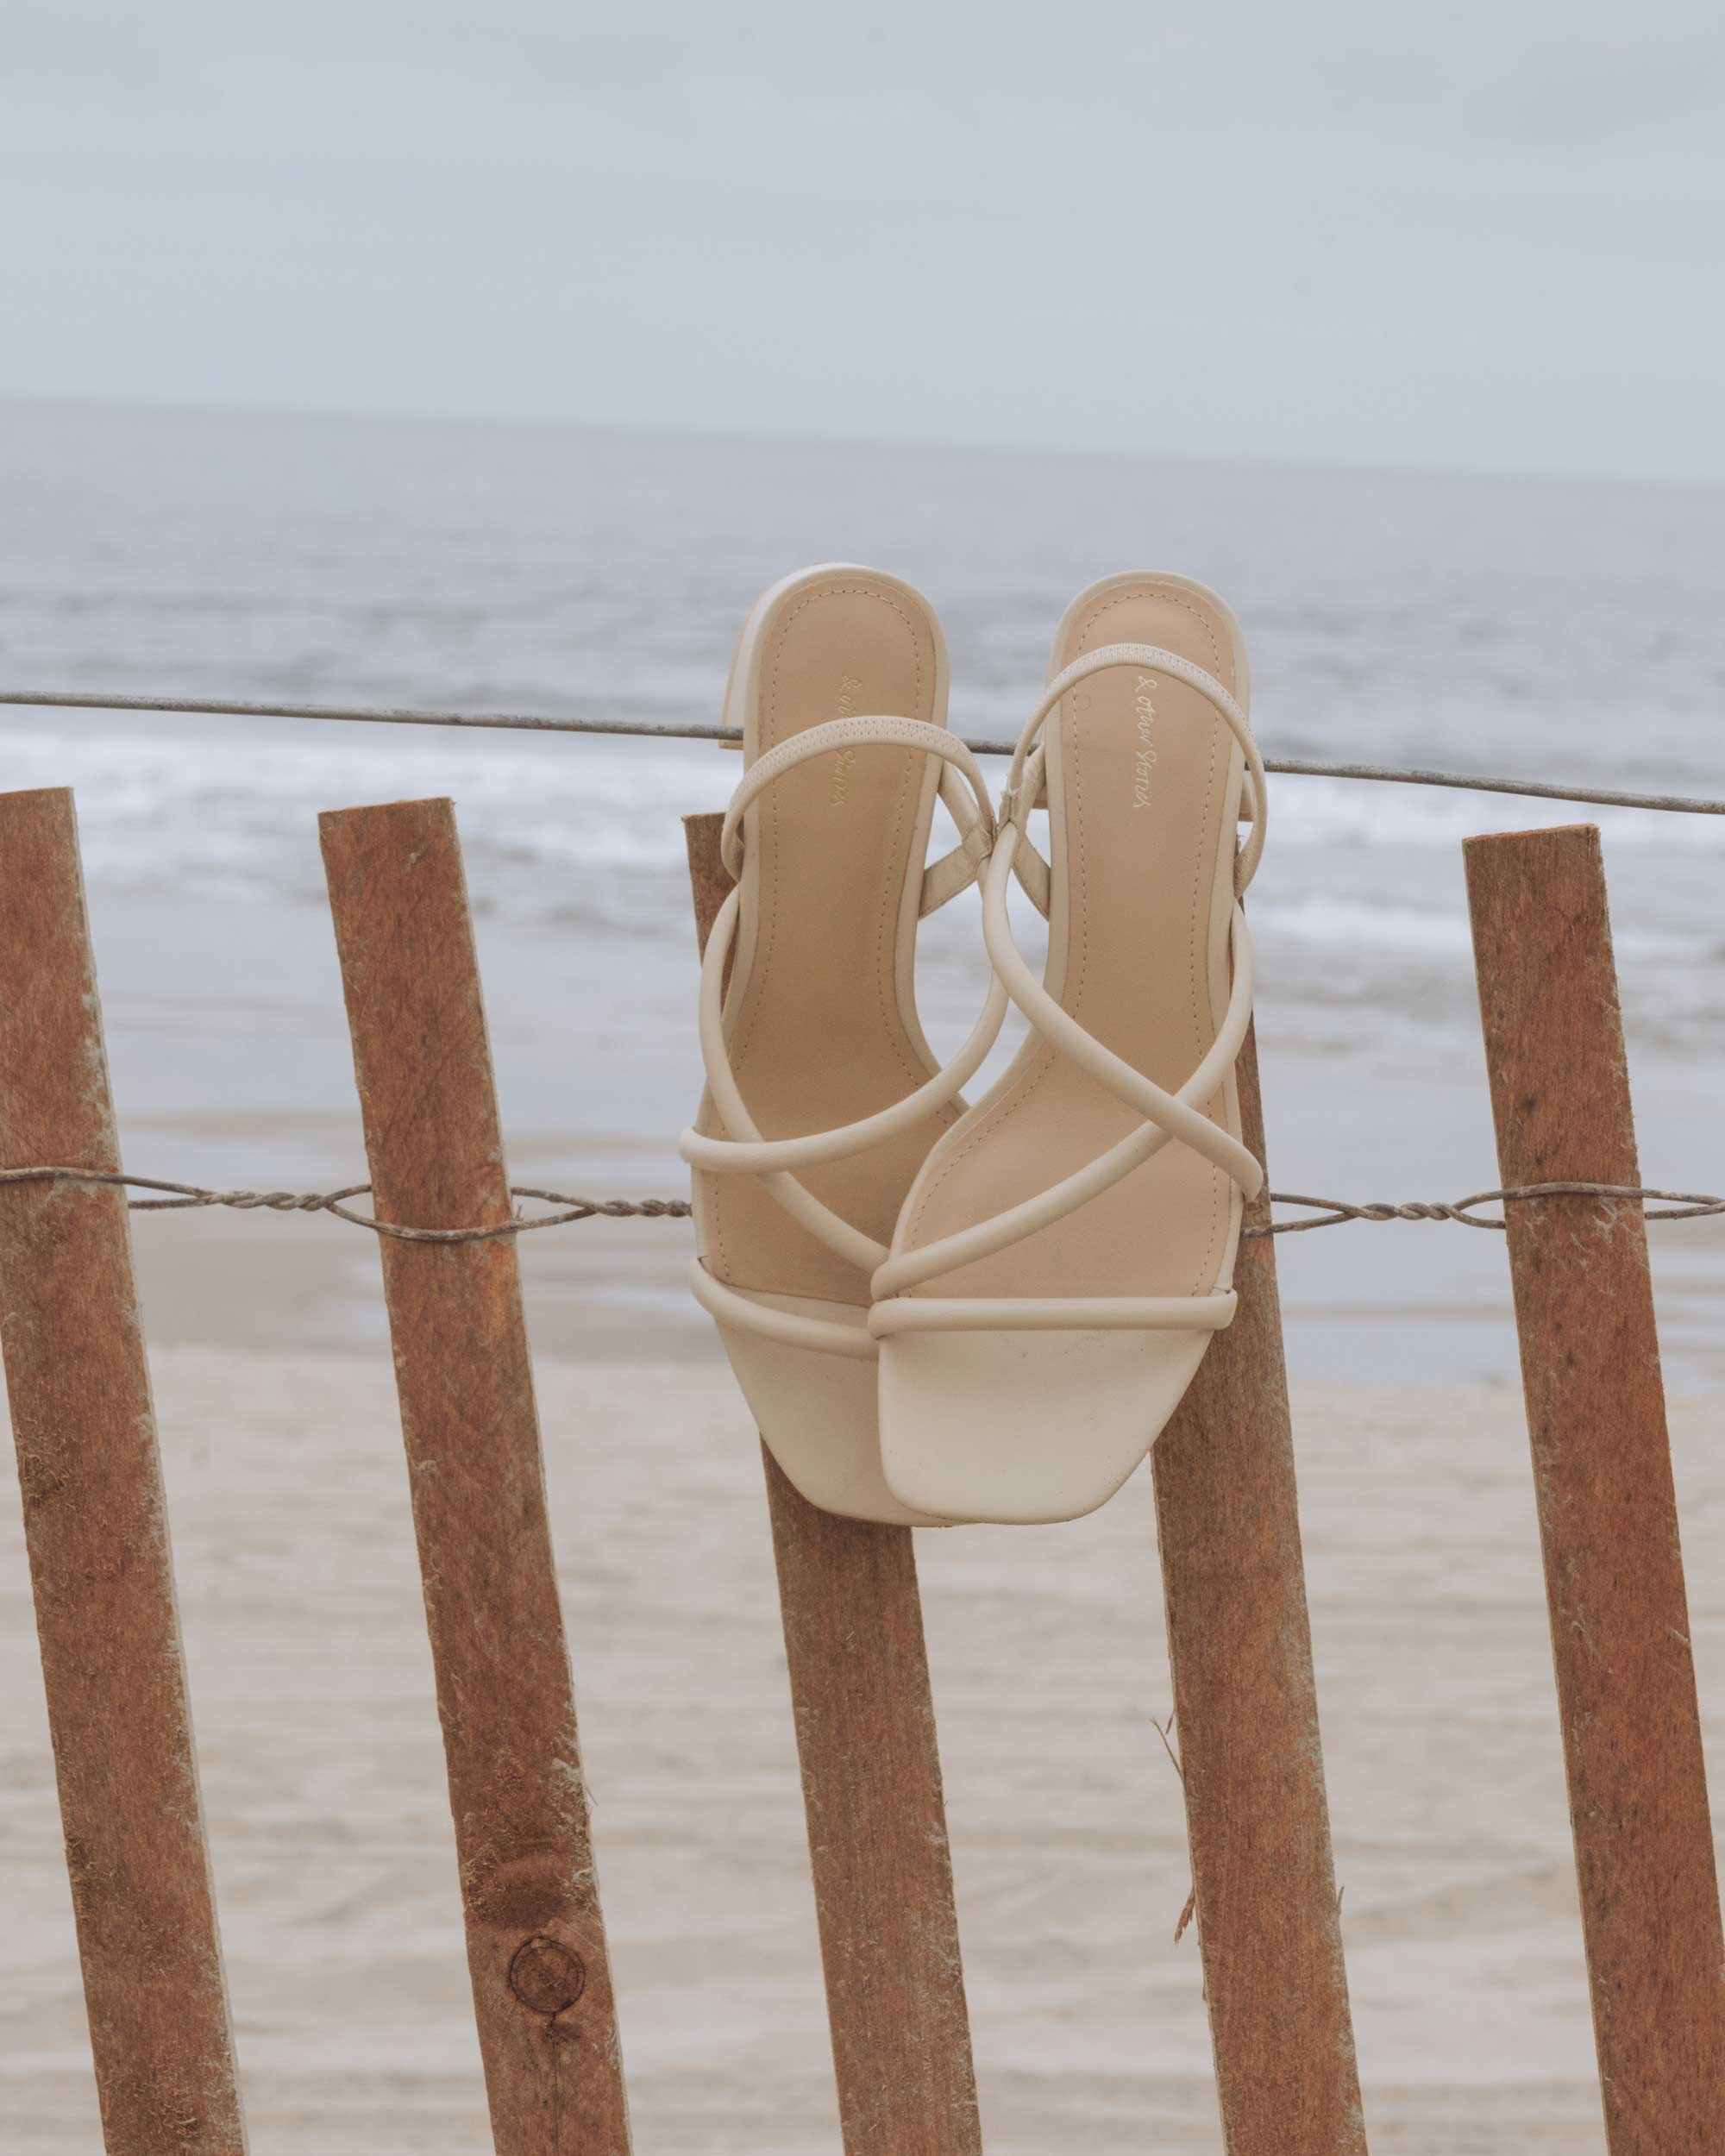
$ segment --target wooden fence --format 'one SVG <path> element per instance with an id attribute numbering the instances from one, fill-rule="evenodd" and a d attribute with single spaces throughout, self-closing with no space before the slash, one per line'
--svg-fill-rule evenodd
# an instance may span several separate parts
<path id="1" fill-rule="evenodd" d="M 0 1181 L 0 1319 L 58 1782 L 106 2148 L 115 2156 L 242 2156 L 246 2138 L 205 1843 L 125 1200 L 110 1184 Z M 1581 1194 L 1512 1206 L 1509 1238 L 1609 2156 L 1697 2156 L 1725 2146 L 1725 1959 L 1646 1244 L 1639 1205 Z M 630 2141 L 618 2017 L 591 1851 L 514 1241 L 382 1242 L 383 1270 L 454 1814 L 475 2010 L 499 2156 L 624 2156 Z M 1334 1884 L 1272 1241 L 1243 1244 L 1237 1322 L 1217 1339 L 1151 1460 L 1204 1980 L 1228 2156 L 1364 2156 L 1366 2146 Z M 806 1504 L 763 1452 L 846 2156 L 979 2156 L 982 2147 L 912 1532 L 835 1519 Z M 508 1219 L 507 1182 L 460 852 L 451 805 L 423 801 L 328 815 L 322 833 L 378 1219 L 403 1225 L 486 1228 Z M 1467 883 L 1503 1181 L 1639 1181 L 1597 833 L 1584 826 L 1470 841 Z M 70 793 L 0 795 L 0 1168 L 118 1169 Z M 725 889 L 713 816 L 687 824 L 697 924 L 703 939 Z M 1247 1143 L 1263 1147 L 1254 1056 L 1241 1061 Z"/>

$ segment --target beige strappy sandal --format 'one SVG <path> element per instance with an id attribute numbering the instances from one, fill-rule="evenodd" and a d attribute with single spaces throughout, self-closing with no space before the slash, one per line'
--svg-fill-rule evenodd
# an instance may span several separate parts
<path id="1" fill-rule="evenodd" d="M 944 640 L 932 609 L 910 586 L 869 569 L 828 564 L 786 579 L 761 598 L 743 626 L 727 693 L 727 721 L 743 730 L 745 768 L 723 827 L 723 856 L 737 883 L 715 920 L 700 975 L 699 1031 L 708 1090 L 680 1150 L 692 1166 L 698 1254 L 690 1284 L 715 1323 L 766 1444 L 801 1493 L 825 1509 L 867 1520 L 918 1523 L 930 1515 L 896 1499 L 881 1476 L 875 1347 L 868 1326 L 870 1275 L 883 1261 L 906 1193 L 930 1148 L 961 1112 L 956 1095 L 988 1054 L 1008 1005 L 998 981 L 970 1037 L 950 1063 L 938 1069 L 916 1018 L 912 975 L 919 918 L 975 881 L 994 843 L 994 815 L 980 767 L 946 729 L 947 667 Z M 923 866 L 938 789 L 960 828 L 960 843 L 931 867 Z"/>
<path id="2" fill-rule="evenodd" d="M 1185 1390 L 1212 1337 L 1234 1313 L 1231 1280 L 1243 1202 L 1261 1187 L 1261 1167 L 1242 1144 L 1233 1065 L 1251 1017 L 1251 950 L 1238 899 L 1256 869 L 1265 837 L 1265 775 L 1246 720 L 1247 666 L 1237 622 L 1215 595 L 1180 577 L 1129 574 L 1096 584 L 1074 602 L 1057 633 L 1047 693 L 1019 737 L 983 890 L 984 931 L 995 974 L 1032 1026 L 1030 1039 L 997 1085 L 933 1145 L 909 1194 L 888 1261 L 875 1271 L 869 1329 L 881 1344 L 881 1445 L 885 1483 L 909 1511 L 948 1518 L 1026 1523 L 1076 1517 L 1103 1503 L 1143 1458 Z M 1007 880 L 1015 870 L 1051 920 L 1046 977 L 1038 983 L 1013 945 L 1007 912 Z M 1035 853 L 1025 825 L 1046 791 L 1051 862 Z M 1254 818 L 1245 846 L 1235 851 L 1243 804 Z"/>

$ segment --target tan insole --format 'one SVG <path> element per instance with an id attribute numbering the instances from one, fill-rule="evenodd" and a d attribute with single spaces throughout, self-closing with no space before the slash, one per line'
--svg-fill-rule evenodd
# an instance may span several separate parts
<path id="1" fill-rule="evenodd" d="M 743 926 L 725 1006 L 725 1032 L 738 1088 L 765 1138 L 831 1130 L 888 1106 L 927 1080 L 935 1067 L 900 993 L 910 969 L 900 942 L 906 878 L 920 879 L 932 810 L 930 759 L 914 749 L 868 744 L 815 757 L 776 780 L 746 815 Z M 830 580 L 800 590 L 784 603 L 762 644 L 756 755 L 816 724 L 856 715 L 940 718 L 937 643 L 928 620 L 894 588 L 837 570 Z M 706 1263 L 717 1277 L 742 1288 L 867 1305 L 869 1279 L 794 1222 L 754 1175 L 697 1176 Z M 815 1196 L 880 1243 L 888 1242 L 906 1189 L 936 1138 L 958 1114 L 948 1107 L 895 1139 L 798 1177 Z M 718 1127 L 704 1106 L 702 1131 Z"/>
<path id="2" fill-rule="evenodd" d="M 1235 846 L 1229 783 L 1234 737 L 1214 708 L 1189 686 L 1129 666 L 1093 674 L 1063 697 L 1050 753 L 1050 818 L 1056 901 L 1051 924 L 1051 992 L 1089 1033 L 1170 1093 L 1185 1083 L 1213 1043 L 1227 999 L 1226 908 L 1214 903 L 1220 848 Z M 917 1293 L 954 1297 L 1188 1295 L 1211 1290 L 1226 1251 L 1232 1219 L 1230 1180 L 1182 1144 L 1174 1143 L 1075 1213 L 1000 1253 L 938 1277 Z M 906 1228 L 906 1248 L 923 1244 L 1006 1210 L 1084 1166 L 1138 1126 L 1139 1118 L 1057 1050 L 1034 1037 L 963 1133 L 933 1163 Z M 1102 645 L 1131 642 L 1161 646 L 1195 662 L 1232 690 L 1237 687 L 1231 630 L 1196 593 L 1148 578 L 1103 592 L 1070 627 L 1057 667 Z M 1230 1104 L 1220 1093 L 1206 1112 L 1224 1123 Z M 1059 906 L 1063 861 L 1068 905 Z"/>

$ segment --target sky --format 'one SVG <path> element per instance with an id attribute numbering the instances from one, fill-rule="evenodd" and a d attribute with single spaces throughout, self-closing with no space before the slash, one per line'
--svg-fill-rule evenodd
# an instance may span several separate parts
<path id="1" fill-rule="evenodd" d="M 1714 0 L 1452 0 L 1414 9 L 1392 1 L 926 0 L 919 7 L 831 9 L 813 0 L 594 7 L 568 0 L 302 0 L 270 9 L 222 0 L 5 0 L 0 58 L 0 393 L 1293 459 L 1725 480 L 1725 13 Z"/>

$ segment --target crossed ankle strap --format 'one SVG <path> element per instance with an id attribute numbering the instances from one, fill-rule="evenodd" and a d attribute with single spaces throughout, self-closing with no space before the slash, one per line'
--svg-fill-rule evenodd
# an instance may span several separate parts
<path id="1" fill-rule="evenodd" d="M 994 975 L 1036 1031 L 1144 1119 L 1133 1132 L 1082 1168 L 1014 1206 L 931 1244 L 889 1257 L 873 1274 L 870 1330 L 878 1338 L 899 1332 L 984 1329 L 1106 1329 L 1219 1328 L 1233 1316 L 1232 1291 L 1193 1297 L 1070 1299 L 945 1299 L 907 1296 L 906 1291 L 1008 1248 L 1100 1195 L 1173 1141 L 1183 1144 L 1226 1174 L 1250 1199 L 1263 1187 L 1263 1168 L 1248 1150 L 1201 1112 L 1233 1066 L 1251 1018 L 1252 950 L 1239 897 L 1255 873 L 1264 842 L 1267 787 L 1262 761 L 1243 711 L 1222 685 L 1194 664 L 1157 647 L 1117 643 L 1086 655 L 1057 675 L 1019 738 L 1002 801 L 999 832 L 983 883 L 983 931 Z M 1031 974 L 1013 942 L 1007 904 L 1008 880 L 1016 870 L 1045 912 L 1049 868 L 1028 842 L 1024 825 L 1044 783 L 1044 749 L 1033 743 L 1063 694 L 1088 674 L 1119 665 L 1167 673 L 1198 690 L 1220 714 L 1242 746 L 1251 782 L 1252 830 L 1237 858 L 1230 939 L 1233 984 L 1215 1040 L 1186 1084 L 1170 1094 L 1087 1032 Z M 1018 868 L 1021 852 L 1033 858 L 1041 876 Z"/>

